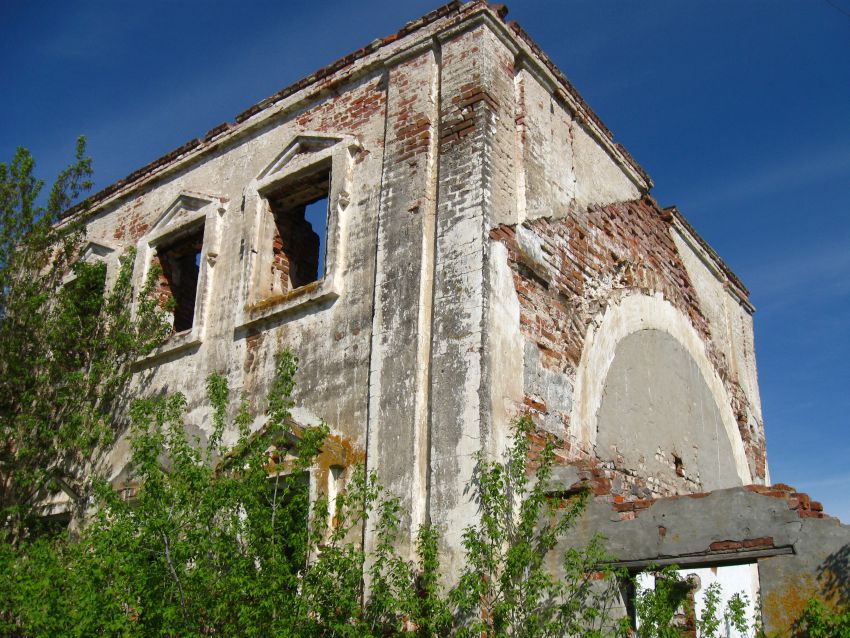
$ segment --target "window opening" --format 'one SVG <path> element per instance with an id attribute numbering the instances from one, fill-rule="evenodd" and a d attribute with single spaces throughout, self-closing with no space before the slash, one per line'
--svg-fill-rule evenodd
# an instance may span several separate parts
<path id="1" fill-rule="evenodd" d="M 344 467 L 338 465 L 334 465 L 329 467 L 328 476 L 327 494 L 328 504 L 329 527 L 334 528 L 338 525 L 337 512 L 337 502 L 338 498 L 342 492 L 342 479 L 344 472 Z"/>
<path id="2" fill-rule="evenodd" d="M 181 332 L 192 328 L 194 320 L 204 230 L 203 225 L 192 232 L 164 245 L 157 246 L 155 260 L 162 269 L 157 286 L 160 305 L 173 314 L 173 332 Z"/>
<path id="3" fill-rule="evenodd" d="M 289 561 L 296 562 L 306 561 L 308 545 L 307 532 L 309 525 L 310 491 L 310 479 L 308 471 L 292 474 L 276 474 L 268 478 L 267 505 L 267 512 L 274 522 L 272 532 Z"/>
<path id="4" fill-rule="evenodd" d="M 326 247 L 326 228 L 328 212 L 328 204 L 329 200 L 327 192 L 323 197 L 305 206 L 305 219 L 311 226 L 319 237 L 318 256 L 317 278 L 322 278 L 325 270 L 324 266 Z"/>
<path id="5" fill-rule="evenodd" d="M 325 266 L 326 234 L 330 181 L 330 166 L 326 165 L 315 171 L 288 182 L 282 187 L 269 194 L 267 198 L 274 218 L 272 273 L 284 292 L 298 288 L 323 278 Z"/>
<path id="6" fill-rule="evenodd" d="M 81 261 L 73 265 L 73 278 L 64 285 L 60 292 L 58 308 L 63 322 L 74 334 L 64 334 L 74 346 L 63 354 L 64 363 L 70 367 L 84 366 L 86 357 L 93 340 L 99 331 L 100 315 L 106 300 L 106 281 L 107 267 L 105 263 Z"/>

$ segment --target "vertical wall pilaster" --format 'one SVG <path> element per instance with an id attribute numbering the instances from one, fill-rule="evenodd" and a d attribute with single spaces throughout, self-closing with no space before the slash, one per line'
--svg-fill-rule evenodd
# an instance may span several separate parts
<path id="1" fill-rule="evenodd" d="M 439 89 L 438 50 L 428 46 L 403 60 L 389 60 L 387 74 L 387 116 L 378 231 L 369 406 L 368 467 L 377 472 L 380 483 L 401 500 L 403 520 L 400 529 L 410 530 L 411 538 L 427 518 L 427 482 L 429 379 L 432 312 L 431 308 L 434 261 L 437 108 Z M 371 549 L 374 540 L 366 533 L 366 549 Z"/>
<path id="2" fill-rule="evenodd" d="M 489 231 L 493 225 L 512 221 L 516 214 L 513 167 L 514 139 L 514 116 L 513 53 L 484 20 L 463 33 L 447 35 L 442 44 L 439 175 L 431 373 L 431 398 L 430 516 L 443 533 L 446 574 L 456 574 L 460 567 L 462 529 L 476 520 L 479 511 L 470 487 L 475 455 L 479 450 L 494 451 L 491 417 L 489 334 L 487 329 L 490 288 L 488 262 L 490 254 Z"/>

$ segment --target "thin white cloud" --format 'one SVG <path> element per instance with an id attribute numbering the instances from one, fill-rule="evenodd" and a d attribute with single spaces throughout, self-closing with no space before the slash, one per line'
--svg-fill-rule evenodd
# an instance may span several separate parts
<path id="1" fill-rule="evenodd" d="M 831 244 L 804 245 L 795 254 L 773 255 L 774 258 L 748 273 L 747 282 L 757 301 L 761 300 L 773 308 L 796 302 L 802 294 L 810 299 L 815 298 L 831 298 L 850 294 L 850 237 L 834 240 Z"/>
<path id="2" fill-rule="evenodd" d="M 844 487 L 850 489 L 850 473 L 843 474 L 835 475 L 808 481 L 804 481 L 799 483 L 798 487 L 808 489 L 813 489 L 829 487 Z"/>
<path id="3" fill-rule="evenodd" d="M 733 203 L 740 205 L 743 201 L 784 192 L 845 177 L 850 181 L 850 143 L 844 143 L 820 149 L 801 150 L 771 163 L 762 165 L 750 171 L 727 177 L 715 176 L 710 183 L 689 197 L 689 208 L 707 211 L 724 204 Z"/>

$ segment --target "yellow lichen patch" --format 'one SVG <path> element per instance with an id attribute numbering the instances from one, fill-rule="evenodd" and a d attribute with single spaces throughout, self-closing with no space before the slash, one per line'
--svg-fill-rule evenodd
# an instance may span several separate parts
<path id="1" fill-rule="evenodd" d="M 317 280 L 284 293 L 273 295 L 251 304 L 245 305 L 245 310 L 251 313 L 258 312 L 273 307 L 277 305 L 308 294 L 316 290 L 323 280 Z"/>
<path id="2" fill-rule="evenodd" d="M 788 576 L 769 591 L 764 594 L 762 599 L 764 616 L 770 630 L 781 635 L 791 635 L 792 624 L 799 618 L 805 607 L 808 600 L 819 591 L 815 578 L 809 574 Z"/>

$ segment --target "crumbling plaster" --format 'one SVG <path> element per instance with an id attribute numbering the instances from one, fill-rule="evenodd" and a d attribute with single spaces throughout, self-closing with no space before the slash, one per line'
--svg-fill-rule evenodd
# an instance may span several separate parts
<path id="1" fill-rule="evenodd" d="M 744 482 L 736 470 L 731 441 L 723 426 L 720 410 L 697 365 L 680 343 L 663 330 L 644 329 L 633 332 L 619 341 L 607 373 L 596 420 L 595 452 L 599 459 L 612 466 L 620 474 L 614 484 L 614 492 L 623 493 L 628 482 L 639 477 L 655 493 L 672 494 L 711 490 L 738 485 Z"/>
<path id="2" fill-rule="evenodd" d="M 725 382 L 744 443 L 748 450 L 751 473 L 769 483 L 770 478 L 765 449 L 765 437 L 757 375 L 752 312 L 754 310 L 740 289 L 737 282 L 731 281 L 697 242 L 692 231 L 676 223 L 671 229 L 671 233 L 700 303 L 709 321 L 711 332 L 711 349 L 722 362 L 728 372 Z"/>
<path id="3" fill-rule="evenodd" d="M 635 199 L 641 196 L 641 190 L 590 134 L 584 122 L 555 95 L 549 82 L 525 65 L 518 67 L 515 79 L 517 144 L 521 162 L 517 177 L 522 193 L 518 204 L 520 221 L 542 217 L 563 218 L 571 211 L 581 211 L 592 205 L 602 205 Z"/>
<path id="4" fill-rule="evenodd" d="M 528 413 L 546 436 L 556 436 L 564 462 L 591 469 L 599 496 L 629 500 L 633 493 L 613 494 L 605 456 L 597 453 L 596 424 L 606 379 L 619 342 L 647 328 L 671 335 L 694 362 L 722 419 L 738 483 L 766 481 L 763 439 L 748 301 L 724 282 L 724 265 L 675 230 L 675 220 L 647 195 L 651 182 L 529 37 L 484 2 L 447 5 L 279 93 L 110 188 L 73 214 L 85 219 L 90 240 L 114 247 L 110 261 L 134 246 L 151 247 L 157 221 L 188 192 L 211 194 L 216 244 L 195 335 L 175 335 L 162 350 L 138 364 L 133 393 L 184 392 L 191 422 L 202 435 L 211 428 L 203 381 L 210 372 L 225 373 L 235 394 L 246 393 L 262 427 L 265 395 L 279 350 L 290 347 L 300 359 L 295 418 L 303 426 L 324 420 L 401 501 L 408 546 L 418 525 L 430 521 L 441 527 L 448 574 L 459 571 L 462 529 L 476 519 L 479 510 L 468 488 L 477 451 L 497 455 L 504 447 L 512 418 Z M 318 161 L 332 162 L 327 271 L 317 283 L 269 295 L 264 253 L 271 251 L 266 193 Z M 111 453 L 113 476 L 121 476 L 128 454 L 123 439 Z M 140 250 L 134 273 L 140 286 L 150 256 Z"/>
<path id="5" fill-rule="evenodd" d="M 376 220 L 374 202 L 378 202 L 384 127 L 384 78 L 379 72 L 357 81 L 338 98 L 329 98 L 249 137 L 162 183 L 95 216 L 88 225 L 88 237 L 108 239 L 124 250 L 137 244 L 148 246 L 157 220 L 186 191 L 206 192 L 214 189 L 222 203 L 220 237 L 215 266 L 217 274 L 206 314 L 196 314 L 196 324 L 206 328 L 181 349 L 174 347 L 185 335 L 174 335 L 156 355 L 139 363 L 135 384 L 138 392 L 180 391 L 186 394 L 190 421 L 209 427 L 203 380 L 212 371 L 225 373 L 235 393 L 245 392 L 255 410 L 263 411 L 262 400 L 272 376 L 275 352 L 288 346 L 302 359 L 296 398 L 305 424 L 325 419 L 339 432 L 365 450 L 366 405 L 372 312 L 371 297 L 361 292 L 372 288 L 374 273 L 374 237 Z M 347 286 L 332 299 L 315 295 L 276 305 L 277 313 L 251 309 L 246 292 L 253 274 L 251 256 L 255 254 L 259 221 L 256 212 L 258 179 L 293 141 L 315 131 L 340 141 L 334 146 L 357 163 L 358 180 L 346 194 L 349 201 L 329 231 L 338 238 L 330 244 L 344 256 L 331 265 L 339 270 L 322 283 L 343 280 Z M 146 250 L 138 251 L 135 283 L 140 286 L 146 270 Z M 363 150 L 351 147 L 351 130 L 362 140 Z M 365 106 L 352 110 L 352 104 L 359 101 Z M 114 458 L 116 469 L 124 462 Z"/>
<path id="6" fill-rule="evenodd" d="M 583 458 L 605 464 L 611 480 L 621 472 L 607 450 L 596 450 L 597 416 L 609 369 L 618 344 L 631 334 L 643 329 L 659 329 L 682 342 L 711 392 L 728 443 L 735 483 L 764 482 L 766 473 L 762 426 L 744 427 L 749 401 L 711 338 L 717 329 L 706 314 L 672 234 L 673 217 L 649 198 L 570 212 L 562 219 L 546 217 L 491 229 L 491 239 L 506 245 L 520 307 L 520 331 L 524 338 L 524 396 L 518 401 L 517 412 L 530 412 L 542 430 L 558 437 L 563 456 L 573 462 Z M 671 458 L 677 440 L 698 440 L 700 423 L 687 420 L 681 423 L 660 423 L 661 430 L 673 433 L 657 454 Z M 637 492 L 658 495 L 669 493 L 670 485 L 660 491 L 649 471 L 640 471 L 644 483 Z M 614 482 L 617 495 L 628 498 L 634 491 L 631 478 Z M 751 347 L 751 336 L 733 344 L 734 349 Z M 681 485 L 673 491 L 705 489 L 698 481 L 693 486 Z M 715 487 L 731 484 L 725 480 L 708 482 Z M 710 445 L 705 454 L 716 454 L 718 449 Z M 696 396 L 698 383 L 692 387 Z"/>

